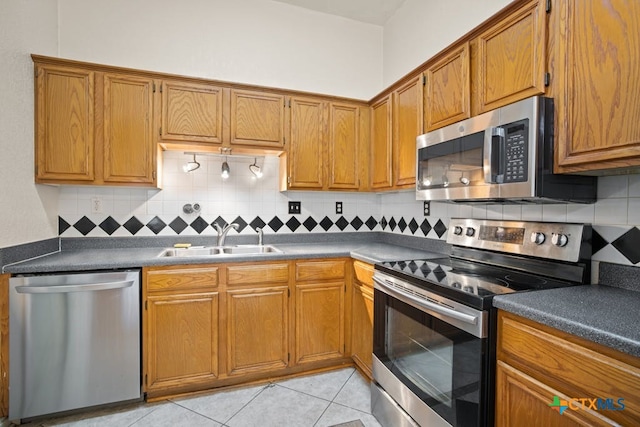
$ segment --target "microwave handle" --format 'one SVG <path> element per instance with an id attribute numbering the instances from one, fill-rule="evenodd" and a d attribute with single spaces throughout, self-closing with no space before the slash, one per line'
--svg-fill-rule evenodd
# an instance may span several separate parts
<path id="1" fill-rule="evenodd" d="M 504 127 L 490 127 L 485 130 L 484 156 L 483 160 L 484 168 L 485 182 L 490 183 L 503 183 L 506 163 L 506 144 Z"/>

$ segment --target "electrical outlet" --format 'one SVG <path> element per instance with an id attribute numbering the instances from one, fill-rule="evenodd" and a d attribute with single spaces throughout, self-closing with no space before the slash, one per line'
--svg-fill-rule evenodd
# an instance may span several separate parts
<path id="1" fill-rule="evenodd" d="M 339 201 L 335 203 L 335 213 L 338 214 L 342 214 L 343 212 L 343 206 L 342 202 L 339 202 Z"/>
<path id="2" fill-rule="evenodd" d="M 430 216 L 430 201 L 424 201 L 423 207 L 424 215 L 425 216 Z"/>
<path id="3" fill-rule="evenodd" d="M 288 208 L 289 214 L 300 214 L 301 212 L 301 202 L 299 201 L 289 201 L 288 204 Z"/>
<path id="4" fill-rule="evenodd" d="M 103 202 L 102 198 L 98 197 L 93 197 L 91 200 L 91 212 L 99 214 L 99 213 L 103 213 Z"/>

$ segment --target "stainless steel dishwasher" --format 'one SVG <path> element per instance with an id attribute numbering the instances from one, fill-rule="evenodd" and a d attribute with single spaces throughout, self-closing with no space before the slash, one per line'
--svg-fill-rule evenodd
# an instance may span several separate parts
<path id="1" fill-rule="evenodd" d="M 18 420 L 87 407 L 141 398 L 140 323 L 140 270 L 124 271 L 15 277 L 10 279 L 10 337 L 9 420 Z"/>

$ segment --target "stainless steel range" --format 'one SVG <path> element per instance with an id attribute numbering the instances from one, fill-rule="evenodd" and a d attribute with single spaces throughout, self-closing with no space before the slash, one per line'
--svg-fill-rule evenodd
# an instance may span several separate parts
<path id="1" fill-rule="evenodd" d="M 451 219 L 447 241 L 452 247 L 451 257 L 436 259 L 386 262 L 375 265 L 374 283 L 374 343 L 372 401 L 372 412 L 383 426 L 484 426 L 493 424 L 496 317 L 491 301 L 494 295 L 585 284 L 590 283 L 591 227 L 583 224 L 552 223 L 463 219 Z"/>

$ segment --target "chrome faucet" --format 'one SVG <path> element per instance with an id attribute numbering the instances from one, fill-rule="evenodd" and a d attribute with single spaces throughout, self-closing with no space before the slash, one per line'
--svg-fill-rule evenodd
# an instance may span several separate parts
<path id="1" fill-rule="evenodd" d="M 263 245 L 263 229 L 259 227 L 256 227 L 255 231 L 258 233 L 258 245 L 261 246 Z"/>
<path id="2" fill-rule="evenodd" d="M 224 227 L 221 227 L 217 222 L 213 224 L 218 234 L 217 237 L 217 246 L 224 246 L 226 237 L 228 233 L 232 228 L 236 230 L 237 231 L 239 227 L 238 223 L 233 223 L 229 224 Z"/>

